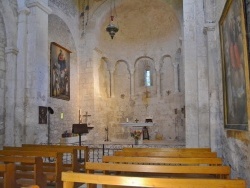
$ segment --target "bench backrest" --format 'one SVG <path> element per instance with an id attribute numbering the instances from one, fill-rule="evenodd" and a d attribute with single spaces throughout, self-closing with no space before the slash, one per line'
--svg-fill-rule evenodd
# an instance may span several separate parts
<path id="1" fill-rule="evenodd" d="M 157 152 L 151 151 L 153 152 L 147 151 L 149 152 L 145 151 L 117 151 L 113 154 L 116 156 L 120 156 L 141 157 L 177 157 L 181 158 L 182 157 L 203 158 L 209 158 L 213 157 L 213 158 L 217 157 L 217 153 L 215 152 L 196 152 L 188 151 L 184 152 L 180 151 L 175 151 L 161 152 Z"/>
<path id="2" fill-rule="evenodd" d="M 53 157 L 55 160 L 55 170 L 54 168 L 55 175 L 56 187 L 62 187 L 61 174 L 61 173 L 63 170 L 63 153 L 54 151 L 29 151 L 11 150 L 0 150 L 0 156 L 25 156 L 30 157 L 28 156 L 43 157 L 49 157 L 47 158 Z"/>
<path id="3" fill-rule="evenodd" d="M 246 184 L 245 180 L 241 180 L 237 179 L 237 180 L 214 179 L 184 179 L 176 178 L 178 179 L 168 178 L 161 178 L 139 177 L 132 177 L 108 175 L 92 174 L 81 173 L 67 172 L 63 172 L 62 174 L 63 188 L 74 188 L 74 182 L 82 183 L 86 183 L 88 188 L 88 184 L 110 185 L 121 186 L 128 186 L 145 187 L 168 188 L 178 187 L 179 188 L 205 188 L 203 187 L 210 188 L 246 188 Z"/>
<path id="4" fill-rule="evenodd" d="M 13 163 L 17 164 L 16 167 L 16 179 L 23 178 L 25 177 L 27 179 L 34 179 L 35 184 L 42 188 L 46 186 L 46 181 L 45 176 L 43 173 L 43 161 L 42 157 L 30 157 L 12 156 L 0 156 L 0 162 L 7 163 Z M 23 171 L 24 171 L 27 164 L 30 165 L 32 165 L 31 170 L 29 167 L 28 169 L 30 170 L 27 170 L 33 173 L 28 176 L 26 172 L 26 174 L 21 173 L 20 170 Z"/>
<path id="5" fill-rule="evenodd" d="M 37 148 L 41 149 L 48 148 L 57 149 L 55 150 L 61 149 L 62 151 L 66 151 L 68 149 L 73 149 L 80 150 L 80 152 L 84 151 L 84 162 L 90 161 L 89 160 L 89 150 L 88 146 L 84 146 L 68 145 L 49 145 L 33 144 L 22 144 L 22 147 Z"/>
<path id="6" fill-rule="evenodd" d="M 3 150 L 9 150 L 26 151 L 36 151 L 53 152 L 60 152 L 64 154 L 68 154 L 67 153 L 71 155 L 71 161 L 72 161 L 70 170 L 75 171 L 73 172 L 79 171 L 80 164 L 78 163 L 77 154 L 77 149 L 76 149 L 69 147 L 62 148 L 58 147 L 59 148 L 45 147 L 19 147 L 5 146 L 4 145 Z"/>
<path id="7" fill-rule="evenodd" d="M 91 173 L 95 171 L 104 171 L 105 173 L 110 172 L 127 172 L 138 173 L 169 174 L 183 174 L 202 175 L 215 175 L 221 178 L 229 178 L 230 174 L 230 167 L 228 166 L 177 166 L 159 165 L 155 165 L 133 164 L 123 164 L 105 163 L 87 162 L 86 165 L 86 172 Z"/>
<path id="8" fill-rule="evenodd" d="M 108 162 L 115 163 L 129 163 L 134 164 L 132 163 L 143 164 L 166 164 L 189 165 L 222 165 L 222 159 L 220 158 L 175 158 L 155 157 L 138 157 L 110 156 L 103 156 L 102 161 L 103 162 L 110 163 Z"/>
<path id="9" fill-rule="evenodd" d="M 183 152 L 184 151 L 199 152 L 211 152 L 211 148 L 137 148 L 135 147 L 131 148 L 125 147 L 127 148 L 123 148 L 122 151 L 157 151 L 157 152 L 161 151 L 165 152 L 163 151 L 179 151 Z"/>

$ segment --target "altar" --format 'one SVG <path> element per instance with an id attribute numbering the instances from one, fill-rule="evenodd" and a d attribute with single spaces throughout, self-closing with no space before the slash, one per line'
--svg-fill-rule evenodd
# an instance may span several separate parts
<path id="1" fill-rule="evenodd" d="M 120 123 L 121 126 L 126 127 L 130 129 L 130 133 L 132 137 L 135 137 L 135 134 L 139 133 L 138 132 L 138 130 L 140 134 L 141 134 L 139 139 L 137 140 L 138 142 L 138 144 L 143 144 L 143 140 L 149 140 L 149 135 L 147 127 L 152 126 L 154 126 L 154 122 L 153 124 L 152 119 L 149 119 L 152 121 L 143 123 L 142 122 L 138 123 L 139 122 L 134 123 L 132 122 Z"/>

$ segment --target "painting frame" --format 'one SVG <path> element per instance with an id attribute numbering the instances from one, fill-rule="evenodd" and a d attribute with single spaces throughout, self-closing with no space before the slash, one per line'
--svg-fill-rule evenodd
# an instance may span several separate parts
<path id="1" fill-rule="evenodd" d="M 47 124 L 47 107 L 43 106 L 39 106 L 38 109 L 39 112 L 38 121 L 39 124 Z"/>
<path id="2" fill-rule="evenodd" d="M 227 0 L 227 1 L 223 10 L 222 15 L 219 21 L 220 38 L 221 50 L 222 64 L 223 96 L 224 118 L 224 127 L 227 129 L 242 130 L 247 131 L 248 129 L 250 113 L 249 106 L 250 106 L 249 83 L 249 64 L 248 59 L 246 23 L 246 18 L 244 2 L 243 0 Z"/>
<path id="3" fill-rule="evenodd" d="M 64 100 L 70 100 L 70 55 L 71 51 L 54 42 L 51 42 L 50 47 L 50 97 L 51 97 Z"/>

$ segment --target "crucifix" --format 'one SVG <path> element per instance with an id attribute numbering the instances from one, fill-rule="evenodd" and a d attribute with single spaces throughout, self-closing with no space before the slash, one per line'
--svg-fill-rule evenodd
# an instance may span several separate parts
<path id="1" fill-rule="evenodd" d="M 89 115 L 87 111 L 86 111 L 85 115 L 82 116 L 85 117 L 85 123 L 88 124 L 88 117 L 92 115 Z"/>
<path id="2" fill-rule="evenodd" d="M 139 120 L 136 118 L 135 122 L 138 123 Z"/>

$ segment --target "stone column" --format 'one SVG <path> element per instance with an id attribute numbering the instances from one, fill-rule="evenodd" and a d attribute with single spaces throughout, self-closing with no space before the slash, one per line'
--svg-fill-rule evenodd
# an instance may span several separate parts
<path id="1" fill-rule="evenodd" d="M 185 84 L 185 110 L 186 116 L 185 120 L 186 130 L 186 147 L 198 147 L 199 143 L 198 134 L 199 136 L 199 129 L 198 118 L 199 114 L 198 107 L 198 76 L 197 61 L 196 59 L 197 55 L 197 51 L 196 47 L 197 43 L 196 28 L 196 17 L 195 10 L 196 6 L 195 1 L 183 0 L 183 7 L 184 29 L 183 34 L 184 32 L 183 45 L 184 57 L 183 62 L 184 60 Z"/>
<path id="2" fill-rule="evenodd" d="M 47 141 L 43 138 L 39 138 L 42 126 L 38 126 L 38 106 L 47 106 L 47 97 L 49 93 L 49 70 L 48 31 L 48 16 L 51 12 L 51 9 L 47 6 L 48 1 L 32 0 L 28 0 L 26 5 L 30 9 L 30 13 L 28 17 L 28 35 L 27 42 L 28 46 L 27 53 L 27 64 L 26 71 L 27 75 L 26 92 L 26 100 L 25 102 L 27 106 L 26 109 L 26 128 L 25 133 L 26 138 L 25 143 L 33 143 L 37 140 L 42 140 Z"/>
<path id="3" fill-rule="evenodd" d="M 110 71 L 110 95 L 111 99 L 113 97 L 115 97 L 114 84 L 114 68 L 110 68 L 109 73 Z"/>
<path id="4" fill-rule="evenodd" d="M 216 143 L 217 137 L 216 139 L 216 135 L 218 135 L 218 130 L 219 120 L 216 118 L 220 117 L 217 115 L 220 114 L 220 108 L 217 101 L 219 101 L 219 96 L 218 92 L 219 90 L 217 87 L 217 82 L 218 82 L 216 78 L 218 78 L 216 69 L 218 68 L 218 63 L 216 59 L 213 57 L 217 57 L 215 50 L 216 48 L 216 40 L 215 23 L 209 23 L 205 25 L 204 32 L 206 34 L 207 38 L 207 59 L 208 63 L 209 87 L 209 100 L 210 108 L 209 106 L 210 119 L 209 117 L 210 125 L 210 147 L 214 149 L 217 147 L 218 143 Z"/>
<path id="5" fill-rule="evenodd" d="M 178 64 L 174 63 L 173 62 L 174 72 L 174 92 L 177 93 L 179 92 L 179 86 L 178 88 L 179 84 L 179 81 L 178 76 L 179 78 L 178 71 Z"/>
<path id="6" fill-rule="evenodd" d="M 131 89 L 131 93 L 130 94 L 132 98 L 135 94 L 135 88 L 134 83 L 135 85 L 134 81 L 134 77 L 135 75 L 134 74 L 135 70 L 136 69 L 132 68 L 130 70 L 130 79 Z"/>
<path id="7" fill-rule="evenodd" d="M 24 132 L 25 120 L 25 97 L 26 79 L 27 81 L 26 74 L 27 76 L 26 72 L 27 50 L 27 16 L 30 12 L 28 8 L 27 7 L 23 7 L 19 10 L 18 23 L 18 35 L 17 46 L 19 50 L 19 52 L 17 56 L 17 78 L 16 97 L 15 118 L 15 145 L 17 146 L 21 145 L 23 137 Z"/>
<path id="8" fill-rule="evenodd" d="M 6 103 L 5 108 L 5 134 L 4 145 L 14 146 L 14 135 L 15 131 L 14 129 L 15 121 L 14 116 L 15 118 L 15 107 L 16 81 L 16 69 L 17 55 L 18 51 L 17 48 L 13 47 L 6 47 L 5 51 L 6 59 L 6 84 L 5 103 Z"/>
<path id="9" fill-rule="evenodd" d="M 157 84 L 157 88 L 156 86 L 157 90 L 157 97 L 160 98 L 161 98 L 161 83 L 160 78 L 161 80 L 160 74 L 161 76 L 161 72 L 158 68 L 156 71 Z"/>

